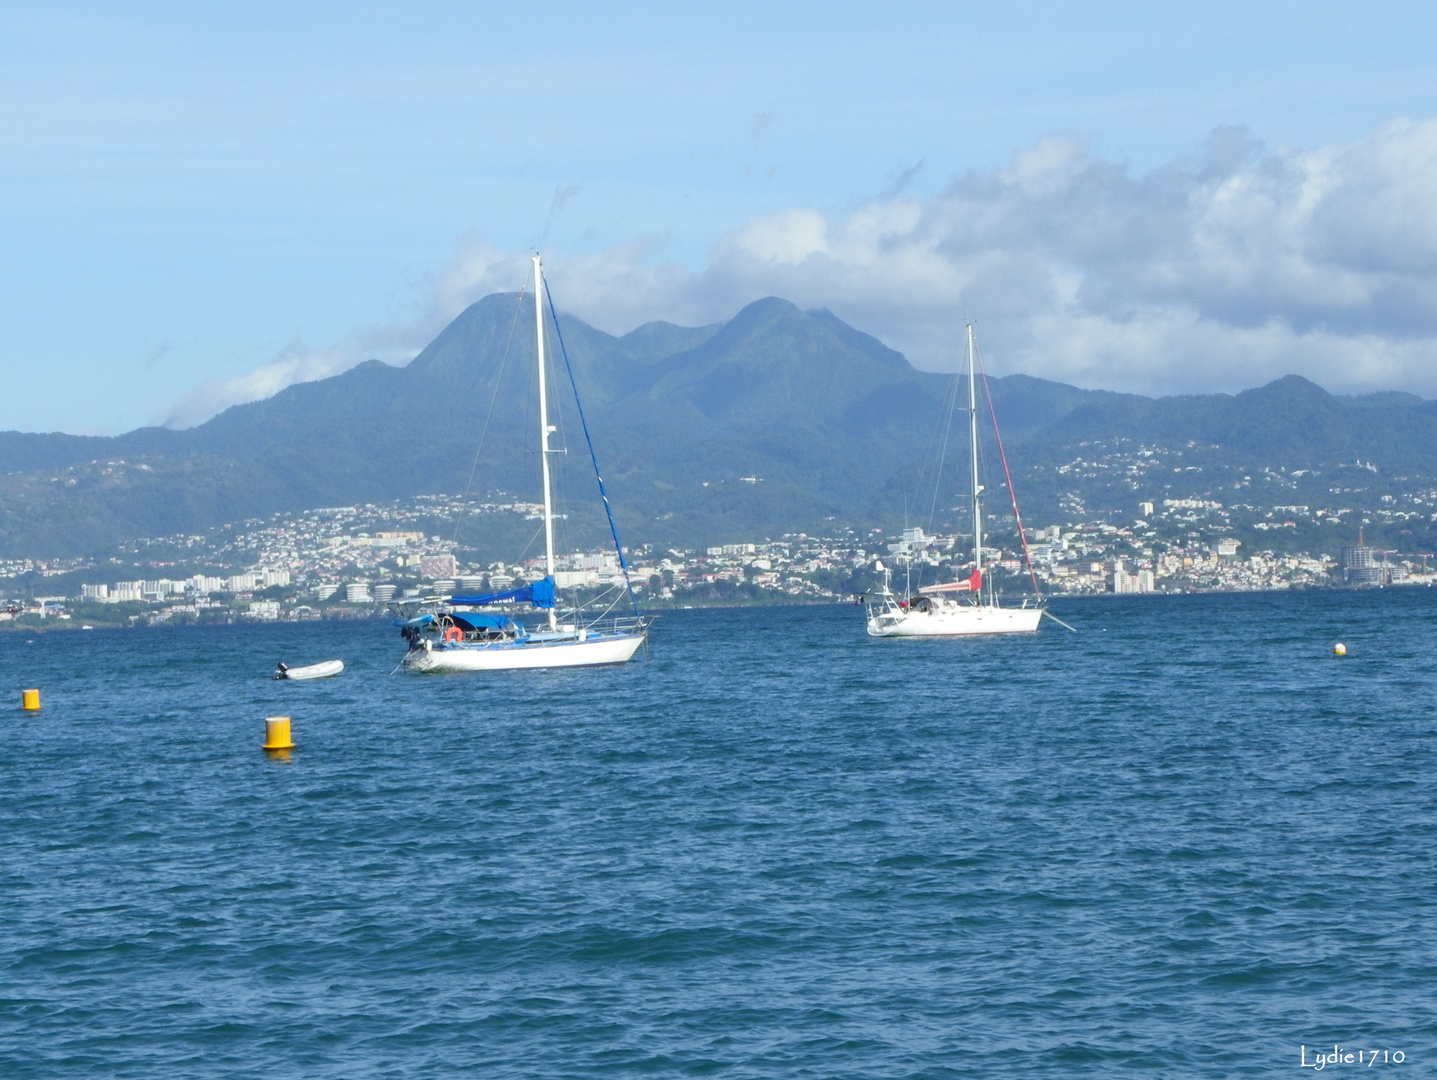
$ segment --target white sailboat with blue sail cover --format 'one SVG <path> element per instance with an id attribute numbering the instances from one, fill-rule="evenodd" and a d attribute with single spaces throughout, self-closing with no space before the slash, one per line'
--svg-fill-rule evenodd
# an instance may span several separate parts
<path id="1" fill-rule="evenodd" d="M 408 672 L 431 673 L 584 667 L 621 664 L 630 660 L 645 640 L 651 620 L 641 615 L 629 578 L 629 568 L 616 527 L 552 301 L 544 281 L 540 255 L 532 257 L 538 370 L 539 456 L 542 481 L 545 548 L 545 577 L 510 591 L 428 598 L 420 604 L 434 609 L 412 613 L 410 607 L 401 606 L 402 617 L 395 621 L 410 648 L 401 663 Z M 632 611 L 632 617 L 585 622 L 579 609 L 559 620 L 555 582 L 554 517 L 550 463 L 550 437 L 557 429 L 549 424 L 545 350 L 545 303 L 546 299 L 575 399 Z M 542 616 L 537 627 L 528 627 L 510 612 L 525 604 Z"/>

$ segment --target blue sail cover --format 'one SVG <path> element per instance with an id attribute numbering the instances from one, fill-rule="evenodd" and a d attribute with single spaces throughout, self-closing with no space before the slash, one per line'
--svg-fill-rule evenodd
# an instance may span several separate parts
<path id="1" fill-rule="evenodd" d="M 448 598 L 450 603 L 477 606 L 495 604 L 530 603 L 537 608 L 553 608 L 555 604 L 555 583 L 553 577 L 547 577 L 518 589 L 502 592 L 469 596 L 454 595 Z"/>
<path id="2" fill-rule="evenodd" d="M 452 622 L 465 630 L 494 629 L 502 630 L 511 629 L 520 629 L 519 625 L 506 615 L 498 615 L 470 612 L 461 616 L 453 614 L 448 615 Z"/>

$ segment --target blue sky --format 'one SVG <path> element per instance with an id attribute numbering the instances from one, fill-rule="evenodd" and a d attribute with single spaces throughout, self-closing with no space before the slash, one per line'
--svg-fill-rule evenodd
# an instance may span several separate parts
<path id="1" fill-rule="evenodd" d="M 1294 369 L 1336 389 L 1407 388 L 1437 397 L 1437 331 L 1422 313 L 1437 279 L 1437 129 L 1437 14 L 1431 4 L 811 4 L 429 5 L 7 5 L 0 16 L 0 356 L 7 428 L 111 433 L 154 422 L 193 423 L 223 406 L 375 356 L 401 363 L 469 299 L 517 284 L 524 251 L 541 239 L 560 304 L 614 332 L 653 318 L 716 320 L 769 291 L 833 310 L 934 369 L 948 364 L 955 326 L 976 319 L 993 367 L 1148 393 L 1238 388 Z"/>

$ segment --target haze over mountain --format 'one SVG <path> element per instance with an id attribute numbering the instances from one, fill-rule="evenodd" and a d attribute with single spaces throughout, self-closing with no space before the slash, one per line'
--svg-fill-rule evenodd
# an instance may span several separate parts
<path id="1" fill-rule="evenodd" d="M 619 522 L 630 542 L 711 543 L 844 525 L 893 528 L 928 501 L 933 456 L 953 376 L 916 371 L 902 355 L 823 310 L 804 312 L 785 300 L 770 298 L 747 305 L 727 323 L 691 328 L 656 321 L 617 338 L 565 315 L 561 330 Z M 394 499 L 420 494 L 504 491 L 537 499 L 532 308 L 512 294 L 494 294 L 470 306 L 404 368 L 370 361 L 332 378 L 291 386 L 268 400 L 238 406 L 191 430 L 144 428 L 113 438 L 0 432 L 0 554 L 42 557 L 96 552 L 128 537 L 176 534 L 279 511 Z M 1299 468 L 1361 459 L 1388 468 L 1437 475 L 1437 404 L 1400 393 L 1341 399 L 1294 375 L 1240 394 L 1162 398 L 1094 391 L 1017 375 L 990 381 L 1028 515 L 1055 513 L 1061 485 L 1045 472 L 1083 446 L 1121 442 L 1201 445 L 1236 462 Z M 601 536 L 590 465 L 559 350 L 554 348 L 556 443 L 570 452 L 556 460 L 558 485 L 575 543 Z"/>

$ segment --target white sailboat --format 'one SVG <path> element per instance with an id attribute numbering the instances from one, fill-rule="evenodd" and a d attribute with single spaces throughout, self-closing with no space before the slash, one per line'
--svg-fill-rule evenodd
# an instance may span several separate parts
<path id="1" fill-rule="evenodd" d="M 916 597 L 901 601 L 891 590 L 891 570 L 879 562 L 875 568 L 884 574 L 883 590 L 867 601 L 867 633 L 876 637 L 945 637 L 1036 632 L 1045 611 L 1037 601 L 1024 601 L 1020 607 L 1000 607 L 992 582 L 983 574 L 983 525 L 978 457 L 978 423 L 973 326 L 967 326 L 969 445 L 971 469 L 971 508 L 974 546 L 972 574 L 962 581 L 921 587 Z"/>
<path id="2" fill-rule="evenodd" d="M 545 352 L 544 299 L 546 295 L 540 256 L 532 257 L 537 351 L 540 455 L 543 495 L 546 576 L 518 589 L 480 595 L 453 595 L 442 599 L 437 609 L 395 620 L 410 647 L 402 663 L 408 672 L 433 673 L 601 666 L 627 663 L 645 640 L 651 620 L 640 615 L 628 577 L 628 567 L 590 440 L 589 447 L 634 617 L 585 623 L 576 611 L 572 621 L 559 622 L 556 607 L 553 507 L 550 462 L 550 437 L 557 429 L 549 424 Z M 546 624 L 532 630 L 507 613 L 512 606 L 524 603 L 546 613 Z"/>

